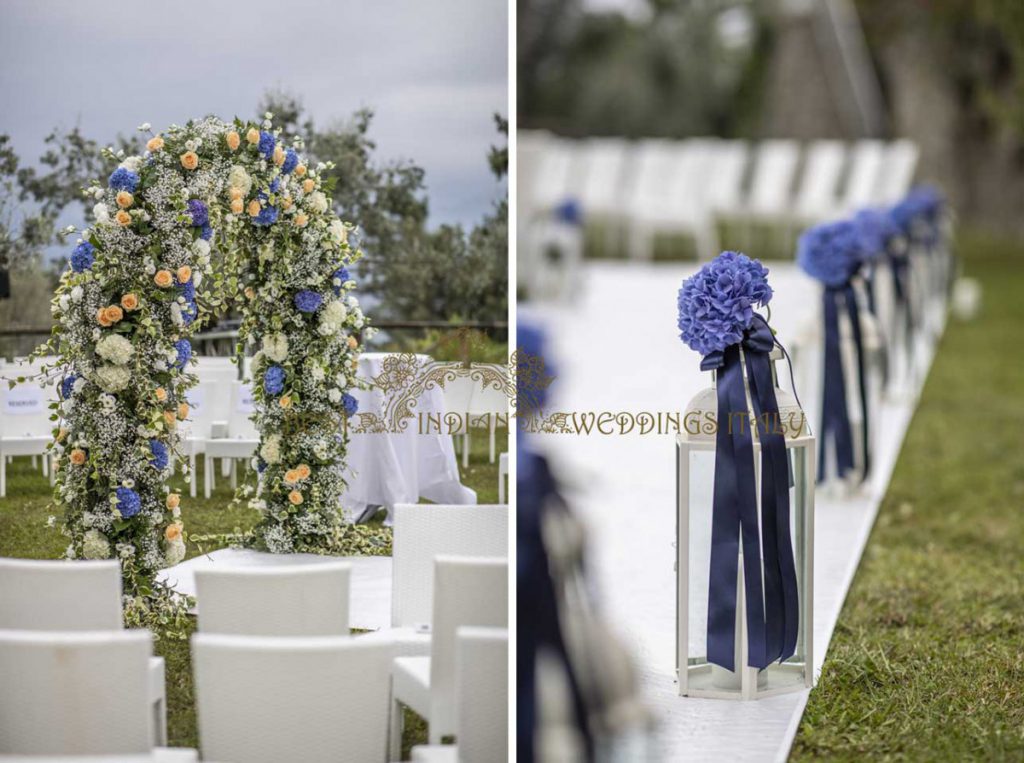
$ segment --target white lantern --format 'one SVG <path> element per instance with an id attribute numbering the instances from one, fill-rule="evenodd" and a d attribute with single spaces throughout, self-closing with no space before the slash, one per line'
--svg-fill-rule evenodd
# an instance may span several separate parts
<path id="1" fill-rule="evenodd" d="M 735 671 L 708 662 L 707 631 L 710 580 L 714 481 L 718 411 L 716 386 L 701 391 L 687 406 L 683 430 L 677 438 L 677 671 L 680 695 L 705 698 L 754 699 L 812 687 L 813 679 L 812 635 L 813 631 L 813 528 L 816 457 L 815 440 L 794 394 L 780 389 L 773 362 L 773 382 L 789 469 L 789 537 L 794 561 L 799 609 L 795 653 L 786 659 L 772 663 L 762 670 L 748 666 L 748 636 L 742 550 L 738 555 L 734 663 Z M 761 479 L 761 444 L 754 425 L 753 450 L 758 537 L 762 537 Z M 744 382 L 747 398 L 747 426 L 755 424 L 744 361 Z M 776 347 L 770 357 L 774 361 L 783 356 Z M 763 561 L 758 571 L 763 582 Z"/>

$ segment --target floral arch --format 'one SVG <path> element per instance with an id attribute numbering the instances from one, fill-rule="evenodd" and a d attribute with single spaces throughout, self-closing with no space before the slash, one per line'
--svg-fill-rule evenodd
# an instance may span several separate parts
<path id="1" fill-rule="evenodd" d="M 178 425 L 190 415 L 186 393 L 198 380 L 190 370 L 192 334 L 207 320 L 232 305 L 241 311 L 240 343 L 260 348 L 252 360 L 254 419 L 260 438 L 256 484 L 244 485 L 241 492 L 262 515 L 253 535 L 254 546 L 273 552 L 325 549 L 342 529 L 340 503 L 347 438 L 342 418 L 353 413 L 356 364 L 364 321 L 347 268 L 362 254 L 348 243 L 350 227 L 336 218 L 322 173 L 328 166 L 308 167 L 299 156 L 300 142 L 286 143 L 268 116 L 262 123 L 205 118 L 150 136 L 143 156 L 106 153 L 121 163 L 105 184 L 96 183 L 86 192 L 95 198 L 94 224 L 83 231 L 57 290 L 53 309 L 57 324 L 48 343 L 37 352 L 56 355 L 60 397 L 54 446 L 59 465 L 55 494 L 70 541 L 66 555 L 75 558 L 120 558 L 128 594 L 157 596 L 152 582 L 158 569 L 182 560 L 185 550 L 180 496 L 165 484 L 179 442 Z"/>

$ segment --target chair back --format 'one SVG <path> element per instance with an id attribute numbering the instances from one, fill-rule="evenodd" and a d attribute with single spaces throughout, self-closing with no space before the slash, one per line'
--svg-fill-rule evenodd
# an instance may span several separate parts
<path id="1" fill-rule="evenodd" d="M 507 628 L 508 616 L 508 559 L 459 556 L 438 556 L 434 563 L 433 633 L 431 639 L 430 668 L 431 703 L 431 724 L 438 725 L 436 731 L 441 735 L 455 732 L 455 688 L 456 630 L 463 626 L 477 626 Z"/>
<path id="2" fill-rule="evenodd" d="M 737 212 L 741 205 L 745 178 L 750 155 L 750 147 L 744 141 L 716 141 L 711 150 L 707 182 L 704 192 L 706 206 L 713 214 L 731 214 Z"/>
<path id="3" fill-rule="evenodd" d="M 231 763 L 280 763 L 287 760 L 308 763 L 339 763 L 343 761 L 375 761 L 386 760 L 390 670 L 393 646 L 387 642 L 365 641 L 358 637 L 266 638 L 200 633 L 193 635 L 192 646 L 199 734 L 203 759 Z"/>
<path id="4" fill-rule="evenodd" d="M 86 631 L 119 630 L 123 628 L 122 613 L 122 581 L 120 565 L 116 560 L 74 561 L 0 558 L 0 629 L 42 631 Z"/>
<path id="5" fill-rule="evenodd" d="M 226 396 L 219 393 L 218 386 L 228 387 L 225 382 L 201 381 L 196 386 L 186 392 L 186 400 L 189 406 L 189 414 L 186 420 L 179 423 L 179 432 L 183 438 L 207 439 L 211 437 L 213 423 L 219 416 L 223 416 L 224 405 L 228 404 L 225 400 Z M 217 405 L 219 397 L 222 404 L 218 411 Z"/>
<path id="6" fill-rule="evenodd" d="M 146 630 L 67 633 L 15 631 L 0 631 L 0 753 L 25 754 L 125 755 L 150 752 L 153 736 L 153 720 L 148 692 L 149 662 L 152 652 L 152 635 Z"/>
<path id="7" fill-rule="evenodd" d="M 886 149 L 886 156 L 874 195 L 877 203 L 886 204 L 894 204 L 904 197 L 912 186 L 919 158 L 919 148 L 913 141 L 902 139 L 892 142 Z"/>
<path id="8" fill-rule="evenodd" d="M 48 388 L 37 382 L 27 381 L 10 388 L 6 383 L 0 385 L 0 435 L 13 438 L 28 437 L 51 437 L 54 425 L 49 419 L 50 414 L 49 405 L 57 397 L 52 388 Z"/>
<path id="9" fill-rule="evenodd" d="M 257 636 L 333 636 L 349 634 L 349 606 L 351 563 L 330 561 L 322 563 L 288 567 L 240 567 L 197 569 L 195 573 L 198 626 L 200 632 Z"/>
<path id="10" fill-rule="evenodd" d="M 782 215 L 789 210 L 792 197 L 792 188 L 800 156 L 800 148 L 798 142 L 791 140 L 766 140 L 758 146 L 757 156 L 748 199 L 750 209 L 757 214 L 766 215 Z"/>
<path id="11" fill-rule="evenodd" d="M 509 412 L 510 401 L 505 389 L 480 381 L 474 380 L 468 407 L 469 413 L 474 416 L 505 414 Z M 499 379 L 505 378 L 506 373 L 503 367 L 493 364 L 477 364 L 477 367 L 490 366 L 495 375 Z"/>
<path id="12" fill-rule="evenodd" d="M 801 181 L 796 193 L 794 212 L 802 218 L 814 221 L 824 218 L 833 212 L 836 206 L 838 187 L 846 157 L 846 146 L 842 141 L 825 140 L 812 143 L 807 150 Z"/>
<path id="13" fill-rule="evenodd" d="M 507 557 L 508 539 L 508 505 L 397 504 L 395 508 L 393 535 L 392 596 L 392 626 L 417 626 L 431 623 L 433 611 L 433 572 L 434 558 L 439 555 Z"/>
<path id="14" fill-rule="evenodd" d="M 629 153 L 629 145 L 625 140 L 618 138 L 594 138 L 586 141 L 580 149 L 581 181 L 579 197 L 585 218 L 594 215 L 611 215 L 621 213 L 621 195 L 624 174 Z"/>
<path id="15" fill-rule="evenodd" d="M 230 439 L 253 440 L 259 439 L 259 435 L 251 418 L 255 411 L 255 405 L 251 385 L 245 382 L 233 381 L 231 389 L 231 401 L 228 419 L 228 435 Z"/>
<path id="16" fill-rule="evenodd" d="M 841 206 L 844 211 L 850 212 L 876 203 L 875 193 L 883 167 L 884 158 L 884 142 L 877 140 L 863 140 L 857 142 L 851 151 L 849 168 L 847 172 L 845 187 L 842 196 Z"/>
<path id="17" fill-rule="evenodd" d="M 458 628 L 456 634 L 456 676 L 455 680 L 456 714 L 456 735 L 460 759 L 477 763 L 504 763 L 507 757 L 508 736 L 508 629 L 463 626 Z"/>

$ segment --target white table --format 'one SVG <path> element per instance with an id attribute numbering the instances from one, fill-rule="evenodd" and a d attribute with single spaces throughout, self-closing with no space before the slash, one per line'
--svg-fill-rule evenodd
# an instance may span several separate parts
<path id="1" fill-rule="evenodd" d="M 462 485 L 451 435 L 434 432 L 420 434 L 417 422 L 412 420 L 405 431 L 380 433 L 352 433 L 347 459 L 349 485 L 342 499 L 345 511 L 356 518 L 370 505 L 394 506 L 399 503 L 416 503 L 422 498 L 438 503 L 459 504 L 476 504 L 476 492 Z M 380 389 L 352 391 L 361 412 L 374 412 L 382 416 L 387 397 Z M 443 390 L 435 387 L 422 393 L 417 400 L 416 411 L 428 414 L 445 414 Z M 362 380 L 371 381 L 381 373 L 387 353 L 362 353 L 357 373 Z M 432 362 L 427 355 L 417 355 L 420 365 Z"/>

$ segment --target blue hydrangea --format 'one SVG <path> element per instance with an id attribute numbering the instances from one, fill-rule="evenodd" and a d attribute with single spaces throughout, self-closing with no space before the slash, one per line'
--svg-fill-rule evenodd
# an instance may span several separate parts
<path id="1" fill-rule="evenodd" d="M 192 218 L 192 227 L 201 227 L 208 224 L 208 210 L 206 206 L 201 200 L 196 199 L 192 199 L 187 202 L 188 212 Z"/>
<path id="2" fill-rule="evenodd" d="M 210 241 L 212 238 L 214 232 L 212 228 L 209 224 L 204 224 L 201 228 L 201 233 L 200 235 L 203 240 Z"/>
<path id="3" fill-rule="evenodd" d="M 822 224 L 811 228 L 801 235 L 797 247 L 797 262 L 806 273 L 830 287 L 844 286 L 858 270 L 863 260 L 862 241 L 856 225 L 852 221 L 845 220 L 837 222 Z"/>
<path id="4" fill-rule="evenodd" d="M 344 392 L 341 402 L 347 417 L 352 417 L 357 413 L 359 405 L 358 404 L 358 400 L 353 396 Z"/>
<path id="5" fill-rule="evenodd" d="M 94 256 L 95 248 L 88 242 L 82 242 L 76 246 L 71 255 L 70 262 L 72 269 L 76 272 L 80 273 L 91 268 L 94 261 Z"/>
<path id="6" fill-rule="evenodd" d="M 280 188 L 281 179 L 279 175 L 271 181 L 270 188 L 271 193 L 277 193 Z"/>
<path id="7" fill-rule="evenodd" d="M 291 148 L 287 148 L 285 154 L 285 160 L 282 166 L 282 172 L 286 174 L 291 173 L 299 163 L 299 158 L 295 150 Z"/>
<path id="8" fill-rule="evenodd" d="M 703 355 L 722 350 L 742 340 L 744 332 L 750 327 L 754 313 L 754 307 L 767 305 L 774 294 L 767 281 L 768 270 L 757 260 L 733 251 L 725 251 L 683 282 L 678 294 L 678 325 L 682 341 L 692 349 Z"/>
<path id="9" fill-rule="evenodd" d="M 261 131 L 258 144 L 258 152 L 267 159 L 271 159 L 276 145 L 276 140 L 272 133 L 265 131 Z"/>
<path id="10" fill-rule="evenodd" d="M 261 457 L 257 456 L 257 463 L 256 467 L 259 474 L 262 474 L 266 470 L 267 466 L 267 462 Z"/>
<path id="11" fill-rule="evenodd" d="M 70 398 L 74 391 L 74 386 L 77 380 L 82 377 L 78 374 L 74 373 L 62 379 L 59 386 L 61 397 L 66 400 Z"/>
<path id="12" fill-rule="evenodd" d="M 269 226 L 276 222 L 278 217 L 278 209 L 273 206 L 264 206 L 259 213 L 253 220 L 253 225 L 264 226 Z"/>
<path id="13" fill-rule="evenodd" d="M 900 201 L 891 210 L 892 219 L 908 238 L 926 242 L 934 239 L 938 234 L 938 225 L 943 203 L 941 195 L 932 187 L 920 186 L 914 188 Z"/>
<path id="14" fill-rule="evenodd" d="M 267 394 L 274 395 L 280 394 L 284 388 L 285 371 L 280 365 L 271 365 L 266 371 L 264 375 L 264 389 Z"/>
<path id="15" fill-rule="evenodd" d="M 332 280 L 337 282 L 333 287 L 334 294 L 338 297 L 341 293 L 343 284 L 350 279 L 350 275 L 346 267 L 342 266 L 336 270 L 332 276 Z"/>
<path id="16" fill-rule="evenodd" d="M 141 508 L 141 501 L 139 495 L 133 490 L 125 487 L 121 487 L 116 489 L 117 502 L 116 507 L 123 518 L 129 518 L 138 514 Z"/>
<path id="17" fill-rule="evenodd" d="M 109 187 L 117 191 L 127 191 L 134 194 L 139 184 L 140 180 L 139 175 L 122 167 L 118 167 L 110 176 L 108 181 Z"/>
<path id="18" fill-rule="evenodd" d="M 174 345 L 177 355 L 175 366 L 179 369 L 184 369 L 191 358 L 192 354 L 192 347 L 188 339 L 179 339 Z"/>
<path id="19" fill-rule="evenodd" d="M 892 239 L 901 234 L 888 211 L 876 209 L 864 209 L 856 214 L 853 220 L 860 241 L 859 248 L 862 259 L 866 261 L 874 260 L 886 252 Z"/>
<path id="20" fill-rule="evenodd" d="M 150 464 L 159 471 L 163 471 L 167 466 L 169 462 L 169 453 L 166 445 L 157 439 L 150 439 L 149 444 L 151 455 Z"/>
<path id="21" fill-rule="evenodd" d="M 294 303 L 297 309 L 304 313 L 313 313 L 317 311 L 322 303 L 322 297 L 319 293 L 309 290 L 300 290 L 294 297 Z"/>

